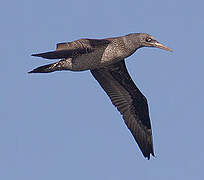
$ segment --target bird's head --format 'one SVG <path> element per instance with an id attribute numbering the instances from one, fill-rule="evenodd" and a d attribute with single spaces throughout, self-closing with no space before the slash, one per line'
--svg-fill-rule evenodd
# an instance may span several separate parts
<path id="1" fill-rule="evenodd" d="M 134 46 L 135 50 L 142 47 L 153 47 L 163 49 L 168 51 L 172 51 L 171 49 L 158 42 L 155 38 L 148 34 L 144 33 L 131 33 L 133 34 L 129 34 L 126 36 L 129 41 L 130 42 L 135 45 Z"/>
<path id="2" fill-rule="evenodd" d="M 169 51 L 173 51 L 171 49 L 158 42 L 155 38 L 148 34 L 144 33 L 138 33 L 137 35 L 137 39 L 138 39 L 141 46 L 142 47 L 154 47 L 162 49 Z"/>

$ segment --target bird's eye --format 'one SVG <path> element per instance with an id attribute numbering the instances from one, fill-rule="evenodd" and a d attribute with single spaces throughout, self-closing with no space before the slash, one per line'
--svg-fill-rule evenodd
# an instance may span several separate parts
<path id="1" fill-rule="evenodd" d="M 151 42 L 153 40 L 150 38 L 146 38 L 146 42 Z"/>

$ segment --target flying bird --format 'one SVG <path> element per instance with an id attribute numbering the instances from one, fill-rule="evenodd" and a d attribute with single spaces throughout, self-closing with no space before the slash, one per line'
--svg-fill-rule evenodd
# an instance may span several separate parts
<path id="1" fill-rule="evenodd" d="M 143 154 L 146 158 L 150 159 L 150 154 L 154 156 L 152 133 L 150 120 L 147 100 L 134 83 L 130 76 L 126 67 L 124 59 L 130 56 L 138 49 L 142 47 L 154 47 L 163 49 L 171 52 L 172 50 L 160 43 L 150 35 L 145 33 L 133 33 L 124 36 L 104 39 L 80 39 L 72 42 L 58 43 L 55 51 L 53 51 L 37 54 L 33 54 L 31 55 L 48 59 L 60 59 L 60 61 L 39 67 L 29 72 L 30 73 L 47 73 L 64 70 L 79 71 L 90 70 L 92 74 L 110 98 L 113 104 L 121 114 L 126 124 L 133 136 Z"/>

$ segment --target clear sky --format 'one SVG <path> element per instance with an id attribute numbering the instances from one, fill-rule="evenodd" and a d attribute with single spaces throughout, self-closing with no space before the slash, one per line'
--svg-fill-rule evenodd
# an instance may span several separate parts
<path id="1" fill-rule="evenodd" d="M 180 180 L 203 179 L 204 145 L 203 137 L 204 117 L 204 85 L 203 81 L 204 73 L 203 44 L 204 38 L 203 1 L 153 0 L 134 1 L 136 0 L 115 1 L 105 0 L 101 1 L 63 0 L 49 1 L 35 0 L 7 1 L 1 2 L 0 20 L 1 24 L 0 33 L 0 47 L 1 57 L 0 80 L 1 84 L 0 97 L 0 180 L 47 180 L 66 179 L 111 180 L 133 179 Z M 158 40 L 174 50 L 174 53 L 152 48 L 144 48 L 139 50 L 133 55 L 126 59 L 127 66 L 133 80 L 148 99 L 153 132 L 154 147 L 156 157 L 149 160 L 145 159 L 123 121 L 118 111 L 113 106 L 105 93 L 89 72 L 59 72 L 47 74 L 28 74 L 26 73 L 36 67 L 53 61 L 32 57 L 31 54 L 55 49 L 55 44 L 59 42 L 72 41 L 81 38 L 101 38 L 124 35 L 133 32 L 145 32 L 151 34 Z"/>

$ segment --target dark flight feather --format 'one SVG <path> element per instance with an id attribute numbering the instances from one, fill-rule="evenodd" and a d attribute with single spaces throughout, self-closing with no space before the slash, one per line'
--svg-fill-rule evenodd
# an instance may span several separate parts
<path id="1" fill-rule="evenodd" d="M 122 115 L 125 122 L 135 139 L 144 156 L 149 159 L 151 154 L 154 156 L 151 126 L 150 121 L 147 101 L 145 97 L 136 86 L 132 80 L 126 68 L 124 60 L 104 68 L 96 69 L 90 71 L 102 87 L 110 98 L 113 104 L 115 105 Z"/>
<path id="2" fill-rule="evenodd" d="M 73 57 L 87 53 L 91 53 L 92 52 L 96 49 L 100 47 L 106 47 L 110 42 L 109 40 L 101 39 L 102 40 L 96 39 L 82 39 L 72 42 L 58 43 L 56 49 L 56 51 L 52 51 L 43 53 L 36 54 L 32 54 L 32 56 L 43 57 L 41 58 L 52 59 L 61 59 Z"/>

